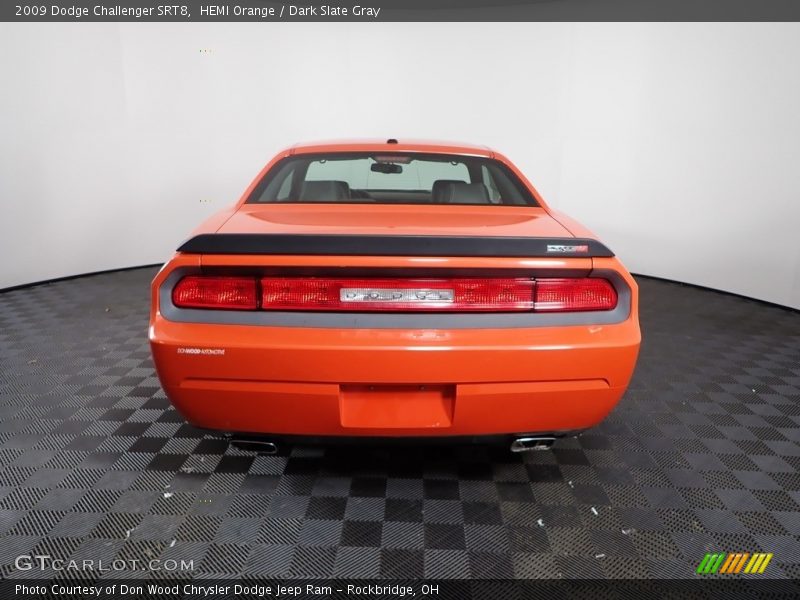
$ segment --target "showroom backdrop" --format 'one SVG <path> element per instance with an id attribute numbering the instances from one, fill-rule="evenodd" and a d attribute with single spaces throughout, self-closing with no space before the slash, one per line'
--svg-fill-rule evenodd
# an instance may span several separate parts
<path id="1" fill-rule="evenodd" d="M 348 137 L 438 138 L 485 143 L 505 153 L 522 168 L 551 205 L 574 216 L 599 234 L 634 272 L 698 284 L 800 308 L 800 24 L 592 24 L 482 23 L 257 24 L 0 24 L 0 128 L 0 288 L 93 271 L 162 262 L 204 217 L 235 201 L 259 169 L 280 147 L 310 139 Z"/>

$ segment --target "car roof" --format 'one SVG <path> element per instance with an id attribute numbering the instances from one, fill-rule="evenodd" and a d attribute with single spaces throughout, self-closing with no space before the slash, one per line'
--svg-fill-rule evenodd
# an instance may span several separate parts
<path id="1" fill-rule="evenodd" d="M 391 138 L 383 139 L 355 139 L 333 140 L 299 143 L 288 149 L 289 154 L 333 153 L 340 152 L 426 152 L 440 154 L 451 154 L 492 157 L 496 154 L 490 147 L 456 142 L 429 140 L 395 139 Z"/>

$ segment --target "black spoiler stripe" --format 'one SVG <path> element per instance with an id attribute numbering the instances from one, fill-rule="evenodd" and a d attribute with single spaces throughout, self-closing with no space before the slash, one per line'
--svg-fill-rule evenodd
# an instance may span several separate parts
<path id="1" fill-rule="evenodd" d="M 499 237 L 423 236 L 353 235 L 271 234 L 201 234 L 187 240 L 178 248 L 179 252 L 205 254 L 331 255 L 414 256 L 529 257 L 611 257 L 615 254 L 598 240 L 577 238 Z"/>

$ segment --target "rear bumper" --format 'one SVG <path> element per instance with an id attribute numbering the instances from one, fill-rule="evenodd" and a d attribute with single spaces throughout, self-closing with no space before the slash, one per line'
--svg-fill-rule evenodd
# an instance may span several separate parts
<path id="1" fill-rule="evenodd" d="M 615 324 L 503 329 L 348 329 L 188 323 L 171 321 L 156 313 L 150 325 L 150 339 L 155 365 L 164 390 L 177 409 L 195 426 L 226 432 L 321 437 L 449 437 L 527 434 L 556 434 L 589 428 L 600 422 L 616 405 L 628 385 L 637 357 L 640 339 L 638 323 L 633 317 Z"/>

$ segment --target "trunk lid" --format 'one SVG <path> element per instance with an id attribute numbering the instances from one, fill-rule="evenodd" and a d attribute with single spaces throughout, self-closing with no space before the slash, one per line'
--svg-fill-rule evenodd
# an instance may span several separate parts
<path id="1" fill-rule="evenodd" d="M 573 237 L 571 233 L 543 209 L 535 207 L 485 206 L 338 204 L 245 204 L 238 210 L 216 232 L 226 234 L 305 234 L 328 235 L 422 235 L 496 237 L 543 237 L 562 238 Z"/>

